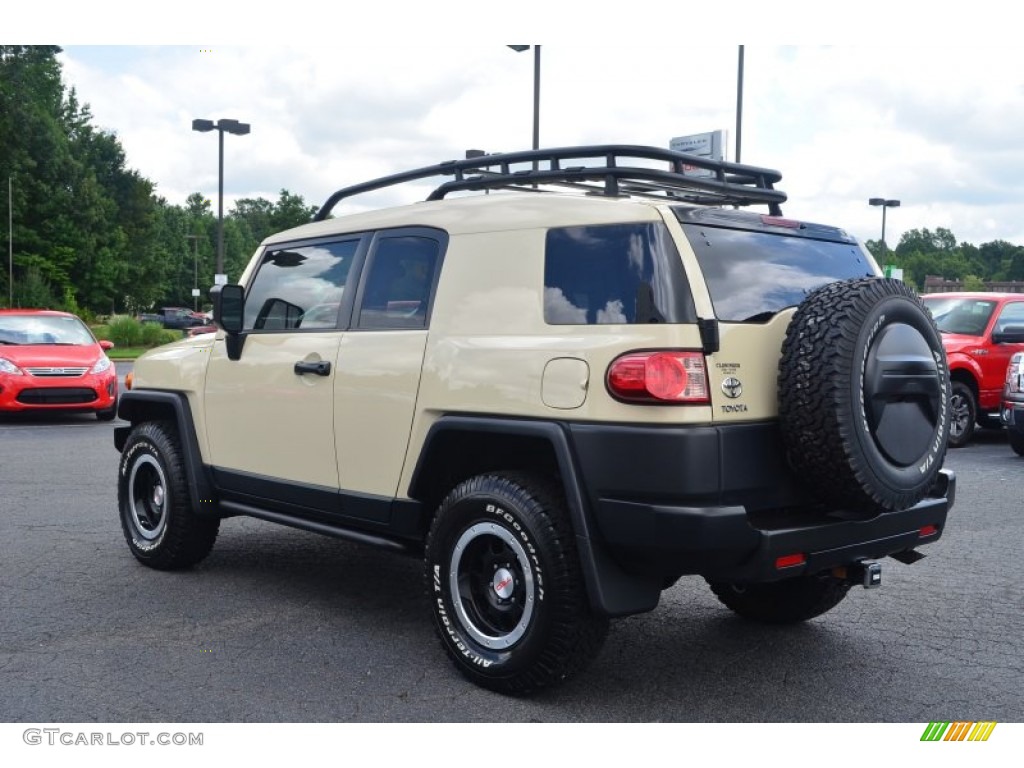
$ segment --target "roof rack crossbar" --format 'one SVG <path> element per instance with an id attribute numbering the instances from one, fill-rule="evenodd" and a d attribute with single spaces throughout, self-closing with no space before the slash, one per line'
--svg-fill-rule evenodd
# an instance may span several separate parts
<path id="1" fill-rule="evenodd" d="M 346 198 L 413 181 L 451 175 L 452 180 L 440 184 L 426 199 L 437 200 L 454 191 L 505 188 L 527 189 L 524 184 L 529 183 L 536 192 L 540 184 L 585 189 L 588 193 L 615 196 L 634 194 L 706 205 L 769 205 L 772 215 L 781 215 L 780 204 L 786 200 L 786 194 L 772 186 L 782 178 L 776 170 L 715 160 L 661 148 L 635 145 L 589 145 L 486 155 L 463 160 L 453 160 L 376 179 L 338 190 L 330 196 L 314 217 L 315 221 L 326 219 L 337 203 Z M 665 161 L 668 169 L 628 165 L 626 160 Z M 565 160 L 593 160 L 603 164 L 564 165 Z M 697 176 L 686 172 L 692 168 L 710 171 L 710 176 Z M 533 168 L 513 169 L 515 165 L 531 163 Z M 598 184 L 580 184 L 585 181 L 602 182 Z"/>

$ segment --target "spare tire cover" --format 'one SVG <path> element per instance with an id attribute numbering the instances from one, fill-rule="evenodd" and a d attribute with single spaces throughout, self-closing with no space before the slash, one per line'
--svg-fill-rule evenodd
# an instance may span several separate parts
<path id="1" fill-rule="evenodd" d="M 866 512 L 901 509 L 917 504 L 929 491 L 944 460 L 950 423 L 948 367 L 939 330 L 914 291 L 899 280 L 871 277 L 827 284 L 810 293 L 798 308 L 787 331 L 779 367 L 779 410 L 781 430 L 789 461 L 799 480 L 808 485 L 821 499 L 838 508 Z"/>

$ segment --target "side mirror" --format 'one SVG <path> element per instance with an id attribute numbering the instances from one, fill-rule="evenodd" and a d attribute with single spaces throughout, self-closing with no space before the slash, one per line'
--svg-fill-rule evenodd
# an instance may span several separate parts
<path id="1" fill-rule="evenodd" d="M 997 344 L 1006 343 L 1024 343 L 1024 326 L 1007 326 L 1000 331 L 994 331 L 992 334 L 992 341 Z"/>
<path id="2" fill-rule="evenodd" d="M 114 348 L 115 344 L 111 341 L 107 340 L 100 340 L 99 343 L 100 347 L 105 351 L 109 351 L 109 350 Z"/>
<path id="3" fill-rule="evenodd" d="M 242 330 L 244 315 L 244 292 L 242 286 L 233 284 L 214 285 L 211 290 L 211 297 L 213 301 L 213 318 L 216 325 L 229 333 L 238 333 Z"/>
<path id="4" fill-rule="evenodd" d="M 241 334 L 244 322 L 244 290 L 241 285 L 231 284 L 213 285 L 210 296 L 213 302 L 213 319 L 215 324 L 227 333 L 225 340 L 228 357 L 232 360 L 240 360 L 244 338 Z"/>

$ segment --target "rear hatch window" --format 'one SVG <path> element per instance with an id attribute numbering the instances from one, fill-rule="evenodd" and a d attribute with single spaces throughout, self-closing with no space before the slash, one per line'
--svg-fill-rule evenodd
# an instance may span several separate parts
<path id="1" fill-rule="evenodd" d="M 799 305 L 808 293 L 827 283 L 877 274 L 868 256 L 853 238 L 837 228 L 737 211 L 675 207 L 674 211 L 698 259 L 718 319 L 725 322 L 761 322 L 769 319 L 781 310 Z"/>

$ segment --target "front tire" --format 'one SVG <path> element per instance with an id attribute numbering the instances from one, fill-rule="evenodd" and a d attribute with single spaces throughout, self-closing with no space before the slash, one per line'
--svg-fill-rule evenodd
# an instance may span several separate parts
<path id="1" fill-rule="evenodd" d="M 959 381 L 953 381 L 951 389 L 950 407 L 951 413 L 951 420 L 948 444 L 950 448 L 959 448 L 968 444 L 973 437 L 977 416 L 977 407 L 973 392 L 967 384 Z"/>
<path id="2" fill-rule="evenodd" d="M 608 619 L 593 615 L 589 609 L 574 540 L 559 487 L 532 475 L 496 474 L 474 477 L 460 484 L 445 498 L 432 524 L 426 547 L 426 581 L 437 632 L 448 655 L 463 675 L 482 687 L 508 694 L 527 694 L 559 682 L 581 671 L 597 655 L 607 633 Z"/>
<path id="3" fill-rule="evenodd" d="M 737 584 L 708 580 L 709 586 L 722 603 L 743 618 L 763 623 L 778 624 L 798 623 L 822 615 L 836 606 L 845 598 L 850 588 L 849 583 L 830 575 L 800 576 L 776 582 L 752 584 Z"/>
<path id="4" fill-rule="evenodd" d="M 211 550 L 219 530 L 219 518 L 200 517 L 195 512 L 189 492 L 183 457 L 177 433 L 171 422 L 146 422 L 134 427 L 128 437 L 121 455 L 118 479 L 118 502 L 123 533 L 133 555 L 147 566 L 161 570 L 176 570 L 191 567 L 206 557 Z"/>

